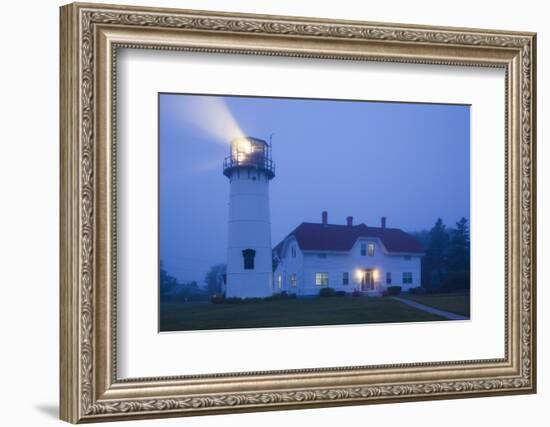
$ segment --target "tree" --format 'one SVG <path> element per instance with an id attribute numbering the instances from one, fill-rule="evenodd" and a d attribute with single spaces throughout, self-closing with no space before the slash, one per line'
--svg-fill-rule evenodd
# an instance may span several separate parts
<path id="1" fill-rule="evenodd" d="M 172 276 L 165 270 L 164 265 L 162 259 L 160 262 L 160 279 L 159 277 L 160 285 L 160 295 L 164 295 L 172 293 L 176 288 L 178 283 L 176 278 Z"/>
<path id="2" fill-rule="evenodd" d="M 224 277 L 226 273 L 226 264 L 216 264 L 208 271 L 205 277 L 205 281 L 208 286 L 208 290 L 211 295 L 218 293 L 221 293 L 221 288 Z"/>
<path id="3" fill-rule="evenodd" d="M 445 287 L 450 289 L 469 288 L 470 284 L 470 239 L 468 223 L 467 219 L 463 217 L 456 224 L 456 229 L 452 231 L 448 250 L 447 261 L 447 265 L 448 273 L 444 283 Z"/>
<path id="4" fill-rule="evenodd" d="M 437 288 L 441 286 L 446 273 L 446 267 L 447 253 L 449 241 L 449 236 L 445 226 L 441 218 L 438 218 L 435 224 L 429 232 L 429 240 L 425 255 L 422 262 L 422 283 L 427 287 Z"/>

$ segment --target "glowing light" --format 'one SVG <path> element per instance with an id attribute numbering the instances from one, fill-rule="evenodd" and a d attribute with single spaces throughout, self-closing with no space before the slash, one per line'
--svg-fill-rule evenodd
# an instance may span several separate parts
<path id="1" fill-rule="evenodd" d="M 237 159 L 237 162 L 241 163 L 246 161 L 248 155 L 253 152 L 253 147 L 250 141 L 246 138 L 239 138 L 232 143 L 233 157 Z"/>
<path id="2" fill-rule="evenodd" d="M 375 269 L 375 271 L 374 269 L 372 273 L 373 275 L 373 280 L 378 280 L 379 276 L 379 270 Z"/>
<path id="3" fill-rule="evenodd" d="M 242 152 L 248 154 L 252 153 L 252 145 L 248 139 L 246 138 L 240 138 L 237 143 L 237 147 L 236 147 L 238 152 Z"/>
<path id="4" fill-rule="evenodd" d="M 174 101 L 177 106 L 174 110 L 178 112 L 174 118 L 183 126 L 187 126 L 192 127 L 221 144 L 228 144 L 231 140 L 245 136 L 239 125 L 226 104 L 223 98 L 207 96 L 196 96 L 191 99 L 181 98 L 177 97 Z M 185 99 L 185 102 L 179 102 L 179 99 Z"/>
<path id="5" fill-rule="evenodd" d="M 356 271 L 356 278 L 359 280 L 363 280 L 363 279 L 365 275 L 365 274 L 364 270 L 358 269 Z"/>

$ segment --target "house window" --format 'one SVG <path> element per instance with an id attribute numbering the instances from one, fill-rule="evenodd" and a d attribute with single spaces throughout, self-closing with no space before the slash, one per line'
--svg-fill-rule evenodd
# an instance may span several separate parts
<path id="1" fill-rule="evenodd" d="M 315 282 L 317 286 L 328 286 L 329 281 L 329 277 L 328 272 L 319 272 L 315 274 Z"/>
<path id="2" fill-rule="evenodd" d="M 296 273 L 292 273 L 291 276 L 290 280 L 291 282 L 291 286 L 293 287 L 297 287 L 297 277 Z"/>
<path id="3" fill-rule="evenodd" d="M 343 272 L 342 279 L 342 284 L 344 285 L 348 285 L 349 283 L 349 273 L 347 272 Z"/>
<path id="4" fill-rule="evenodd" d="M 251 249 L 246 249 L 242 251 L 244 264 L 244 268 L 245 270 L 249 270 L 254 269 L 254 260 L 256 252 L 255 250 Z"/>
<path id="5" fill-rule="evenodd" d="M 407 255 L 403 257 L 405 258 L 403 259 L 407 260 L 411 260 L 411 256 Z"/>
<path id="6" fill-rule="evenodd" d="M 277 278 L 277 285 L 280 290 L 282 287 L 282 274 L 279 274 Z"/>
<path id="7" fill-rule="evenodd" d="M 412 272 L 403 272 L 403 284 L 412 284 Z"/>
<path id="8" fill-rule="evenodd" d="M 366 243 L 361 243 L 360 250 L 361 257 L 362 256 L 366 256 L 367 252 L 367 247 Z"/>
<path id="9" fill-rule="evenodd" d="M 386 284 L 391 284 L 392 282 L 391 276 L 391 272 L 386 272 Z"/>
<path id="10" fill-rule="evenodd" d="M 291 248 L 291 256 L 292 258 L 296 258 L 296 248 L 297 247 L 293 246 Z"/>
<path id="11" fill-rule="evenodd" d="M 374 244 L 368 244 L 368 256 L 374 256 Z"/>

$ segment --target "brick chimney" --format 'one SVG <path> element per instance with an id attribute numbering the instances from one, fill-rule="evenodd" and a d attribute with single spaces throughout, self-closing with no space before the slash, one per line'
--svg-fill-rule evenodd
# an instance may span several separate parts
<path id="1" fill-rule="evenodd" d="M 322 224 L 323 226 L 327 226 L 328 222 L 328 212 L 326 211 L 322 211 Z"/>
<path id="2" fill-rule="evenodd" d="M 349 216 L 346 218 L 347 222 L 347 226 L 353 226 L 353 216 Z"/>
<path id="3" fill-rule="evenodd" d="M 385 229 L 386 227 L 386 217 L 384 216 L 382 217 L 381 218 L 381 228 Z"/>

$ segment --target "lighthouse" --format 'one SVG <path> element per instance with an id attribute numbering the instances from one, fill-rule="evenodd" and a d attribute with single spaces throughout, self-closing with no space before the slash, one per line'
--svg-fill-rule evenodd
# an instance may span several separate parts
<path id="1" fill-rule="evenodd" d="M 229 180 L 230 185 L 229 208 L 226 297 L 246 298 L 271 296 L 272 292 L 272 255 L 269 198 L 269 181 L 275 177 L 275 168 L 271 156 L 271 145 L 261 139 L 245 136 L 232 140 L 230 146 L 230 155 L 223 161 L 223 173 Z"/>

